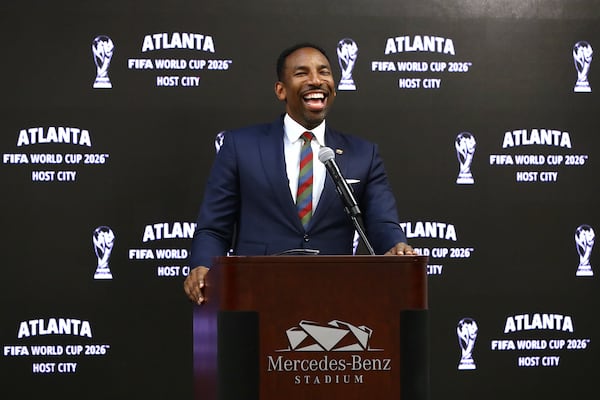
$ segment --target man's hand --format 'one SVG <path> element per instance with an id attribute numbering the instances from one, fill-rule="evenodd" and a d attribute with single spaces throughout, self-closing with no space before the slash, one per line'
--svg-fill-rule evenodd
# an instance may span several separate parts
<path id="1" fill-rule="evenodd" d="M 401 242 L 399 243 L 398 243 L 388 251 L 384 254 L 387 255 L 417 255 L 416 251 L 409 245 L 405 243 Z"/>
<path id="2" fill-rule="evenodd" d="M 203 266 L 199 266 L 191 270 L 184 282 L 184 290 L 190 300 L 200 305 L 205 302 L 205 296 L 204 292 L 205 284 L 205 277 L 209 270 L 209 268 Z"/>

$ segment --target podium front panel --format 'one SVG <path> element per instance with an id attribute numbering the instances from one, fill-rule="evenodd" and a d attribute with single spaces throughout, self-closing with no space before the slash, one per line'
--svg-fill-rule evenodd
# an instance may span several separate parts
<path id="1" fill-rule="evenodd" d="M 403 256 L 274 256 L 270 257 L 221 257 L 207 277 L 207 303 L 194 311 L 194 350 L 195 390 L 197 399 L 222 399 L 229 385 L 238 384 L 250 391 L 257 389 L 256 399 L 325 399 L 338 398 L 401 399 L 401 385 L 411 385 L 415 382 L 402 382 L 402 377 L 422 377 L 427 382 L 427 362 L 415 363 L 422 371 L 401 371 L 412 366 L 402 362 L 401 350 L 411 346 L 401 346 L 401 332 L 413 332 L 410 336 L 428 335 L 422 318 L 401 318 L 402 313 L 424 313 L 427 308 L 427 257 Z M 227 331 L 220 319 L 235 320 L 241 321 Z M 239 348 L 239 357 L 224 349 L 223 343 L 228 343 L 226 349 Z M 411 326 L 412 321 L 422 321 Z"/>

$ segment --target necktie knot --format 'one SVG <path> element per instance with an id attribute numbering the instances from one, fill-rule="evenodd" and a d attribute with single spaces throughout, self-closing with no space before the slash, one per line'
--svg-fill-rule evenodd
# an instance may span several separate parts
<path id="1" fill-rule="evenodd" d="M 314 137 L 313 133 L 308 131 L 305 131 L 301 136 L 304 142 L 304 144 L 309 143 L 311 142 Z"/>

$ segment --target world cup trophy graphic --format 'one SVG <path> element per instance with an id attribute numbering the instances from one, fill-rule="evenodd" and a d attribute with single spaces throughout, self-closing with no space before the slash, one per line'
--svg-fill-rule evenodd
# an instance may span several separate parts
<path id="1" fill-rule="evenodd" d="M 459 345 L 461 349 L 461 358 L 458 366 L 458 370 L 473 370 L 477 368 L 472 355 L 478 332 L 478 328 L 476 322 L 470 318 L 462 318 L 457 325 L 457 333 Z"/>
<path id="2" fill-rule="evenodd" d="M 579 257 L 579 265 L 575 276 L 593 276 L 593 270 L 590 262 L 591 254 L 594 245 L 595 237 L 595 233 L 591 226 L 583 224 L 576 229 L 575 236 L 576 247 Z"/>
<path id="3" fill-rule="evenodd" d="M 93 233 L 93 241 L 95 253 L 97 257 L 97 267 L 94 275 L 94 279 L 112 279 L 112 275 L 109 266 L 109 260 L 114 244 L 115 236 L 112 230 L 106 226 L 100 226 L 95 229 Z"/>
<path id="4" fill-rule="evenodd" d="M 358 55 L 358 46 L 351 38 L 344 38 L 338 42 L 337 49 L 338 60 L 342 72 L 340 81 L 338 85 L 338 90 L 356 90 L 356 86 L 352 76 L 353 69 Z"/>
<path id="5" fill-rule="evenodd" d="M 114 49 L 114 45 L 111 39 L 108 36 L 102 35 L 95 38 L 92 43 L 92 50 L 97 72 L 95 81 L 92 88 L 112 88 L 112 85 L 108 76 L 108 71 L 113 54 Z"/>
<path id="6" fill-rule="evenodd" d="M 456 182 L 458 184 L 474 184 L 474 180 L 471 171 L 471 167 L 476 147 L 476 142 L 474 136 L 467 132 L 463 132 L 456 136 L 455 144 L 456 152 L 459 163 L 459 173 Z"/>
<path id="7" fill-rule="evenodd" d="M 218 154 L 224 142 L 225 135 L 225 131 L 221 131 L 215 136 L 215 140 L 214 141 L 216 153 Z"/>
<path id="8" fill-rule="evenodd" d="M 574 87 L 574 92 L 592 92 L 588 79 L 588 75 L 593 55 L 593 50 L 590 44 L 585 41 L 578 41 L 573 48 L 573 57 L 578 76 L 577 81 Z"/>

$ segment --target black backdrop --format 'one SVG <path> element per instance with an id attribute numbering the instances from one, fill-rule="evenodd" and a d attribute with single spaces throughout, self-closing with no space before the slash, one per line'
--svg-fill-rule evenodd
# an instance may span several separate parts
<path id="1" fill-rule="evenodd" d="M 578 76 L 573 57 L 574 44 L 584 40 L 593 48 L 600 43 L 600 6 L 593 0 L 471 2 L 467 0 L 304 2 L 266 0 L 254 2 L 180 0 L 168 2 L 16 2 L 2 5 L 0 24 L 3 35 L 1 153 L 3 256 L 0 321 L 2 390 L 28 397 L 53 394 L 68 398 L 192 398 L 192 310 L 182 291 L 189 237 L 186 230 L 195 220 L 207 173 L 215 153 L 214 138 L 219 131 L 274 119 L 283 109 L 273 94 L 275 59 L 282 48 L 299 41 L 315 41 L 327 49 L 339 81 L 336 47 L 340 39 L 351 38 L 358 46 L 358 57 L 352 72 L 358 90 L 339 91 L 329 124 L 379 143 L 411 244 L 430 256 L 431 362 L 432 398 L 571 398 L 592 397 L 596 362 L 598 283 L 594 249 L 591 254 L 592 276 L 576 276 L 580 259 L 574 237 L 579 226 L 600 227 L 596 181 L 599 120 L 595 61 L 587 74 L 591 93 L 573 92 Z M 98 263 L 93 244 L 93 230 L 106 225 L 114 234 L 114 246 L 108 262 L 113 279 L 93 279 Z M 97 72 L 91 44 L 100 34 L 109 37 L 115 47 L 107 73 L 113 88 L 93 88 Z M 474 184 L 456 184 L 459 168 L 455 139 L 466 131 L 477 140 L 471 168 Z M 474 320 L 478 329 L 472 354 L 476 370 L 458 370 L 461 353 L 456 327 L 464 317 Z M 545 158 L 540 165 L 497 165 L 498 155 L 508 155 L 514 162 L 520 154 Z M 201 49 L 175 48 L 177 34 L 192 34 Z M 407 62 L 427 66 L 427 71 L 378 71 Z M 435 37 L 444 46 L 423 52 L 418 41 Z M 186 69 L 157 69 L 157 60 L 175 60 Z M 555 131 L 558 142 L 537 140 L 541 130 Z M 157 86 L 163 76 L 177 77 L 178 87 Z M 519 172 L 537 172 L 536 182 L 518 181 Z M 420 79 L 420 88 L 400 88 L 405 79 Z M 521 145 L 503 147 L 507 135 L 523 139 Z M 542 349 L 511 349 L 521 339 Z M 403 51 L 386 52 L 390 42 L 404 44 Z M 78 164 L 67 163 L 67 154 L 82 156 Z M 203 69 L 193 69 L 194 59 L 207 61 Z M 564 348 L 550 349 L 553 340 L 564 340 Z M 53 134 L 68 127 L 68 141 Z M 51 154 L 41 163 L 34 163 L 35 154 Z M 565 156 L 560 165 L 549 165 L 555 155 Z M 438 88 L 424 88 L 425 80 L 436 80 Z M 537 317 L 553 320 L 553 324 L 537 324 Z M 431 71 L 444 62 L 445 71 Z"/>

